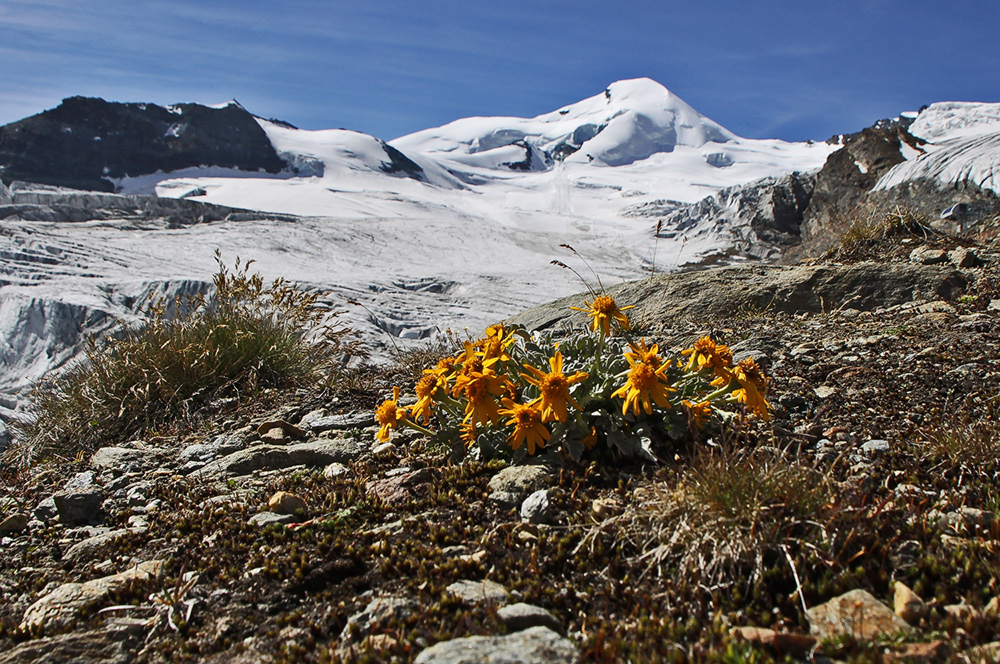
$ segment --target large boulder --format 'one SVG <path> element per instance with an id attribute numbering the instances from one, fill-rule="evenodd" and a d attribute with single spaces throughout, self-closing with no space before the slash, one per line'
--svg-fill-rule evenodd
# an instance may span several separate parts
<path id="1" fill-rule="evenodd" d="M 632 320 L 652 324 L 663 321 L 724 319 L 742 310 L 767 310 L 773 312 L 825 312 L 848 307 L 862 311 L 902 304 L 916 300 L 950 300 L 959 295 L 966 286 L 966 279 L 953 268 L 935 265 L 903 264 L 880 264 L 867 262 L 851 265 L 809 265 L 783 266 L 760 264 L 721 267 L 689 272 L 655 276 L 641 281 L 624 283 L 606 289 L 620 306 L 635 305 L 628 313 Z M 586 314 L 570 310 L 571 306 L 581 307 L 591 296 L 579 293 L 527 311 L 507 321 L 535 330 L 581 327 L 587 323 Z"/>

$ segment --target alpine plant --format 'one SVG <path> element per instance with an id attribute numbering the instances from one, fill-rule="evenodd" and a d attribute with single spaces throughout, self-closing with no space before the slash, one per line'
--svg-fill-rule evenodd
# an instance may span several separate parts
<path id="1" fill-rule="evenodd" d="M 657 344 L 629 337 L 630 321 L 610 295 L 599 295 L 583 310 L 593 319 L 588 328 L 557 340 L 528 333 L 523 329 L 499 324 L 488 327 L 483 338 L 467 341 L 459 354 L 441 359 L 434 368 L 427 368 L 415 388 L 415 404 L 401 407 L 398 387 L 375 411 L 379 440 L 388 441 L 394 428 L 409 427 L 446 442 L 460 441 L 480 456 L 510 455 L 515 463 L 538 454 L 568 455 L 577 460 L 600 444 L 629 456 L 638 455 L 653 459 L 669 451 L 680 440 L 705 437 L 724 420 L 746 416 L 768 419 L 770 406 L 766 400 L 768 380 L 752 357 L 734 364 L 731 349 L 705 335 L 677 356 L 664 355 Z"/>

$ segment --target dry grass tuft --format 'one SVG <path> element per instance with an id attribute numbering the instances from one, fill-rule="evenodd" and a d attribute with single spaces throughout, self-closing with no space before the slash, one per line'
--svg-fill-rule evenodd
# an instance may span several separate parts
<path id="1" fill-rule="evenodd" d="M 860 243 L 869 243 L 900 235 L 906 235 L 927 237 L 931 235 L 940 235 L 940 232 L 931 228 L 929 219 L 924 215 L 906 207 L 897 206 L 891 209 L 859 210 L 853 219 L 848 220 L 848 230 L 841 236 L 840 243 L 842 248 L 847 249 Z"/>
<path id="2" fill-rule="evenodd" d="M 65 458 L 85 454 L 108 442 L 120 442 L 153 431 L 221 399 L 235 397 L 244 404 L 268 388 L 288 388 L 324 379 L 339 369 L 341 355 L 358 351 L 345 337 L 347 330 L 325 324 L 331 313 L 319 305 L 320 292 L 308 292 L 280 279 L 265 287 L 261 275 L 249 273 L 250 261 L 229 271 L 218 257 L 219 269 L 214 278 L 214 293 L 208 297 L 198 295 L 172 304 L 153 300 L 146 309 L 144 325 L 128 329 L 105 345 L 91 344 L 82 363 L 40 386 L 33 395 L 38 420 L 24 427 L 12 452 L 17 464 L 23 466 L 44 458 Z"/>
<path id="3" fill-rule="evenodd" d="M 691 576 L 705 583 L 730 583 L 741 577 L 751 582 L 761 577 L 769 557 L 780 554 L 782 547 L 822 533 L 823 527 L 816 521 L 828 510 L 833 498 L 833 486 L 823 474 L 789 459 L 776 450 L 744 450 L 702 448 L 672 486 L 658 485 L 638 496 L 635 508 L 622 517 L 621 531 L 637 544 L 648 564 L 647 573 L 654 570 L 660 575 L 670 572 Z"/>
<path id="4" fill-rule="evenodd" d="M 934 427 L 926 432 L 926 441 L 918 445 L 916 451 L 918 456 L 938 467 L 942 467 L 959 471 L 964 475 L 990 477 L 994 475 L 1000 466 L 1000 416 L 994 404 L 973 416 L 953 417 L 950 421 Z"/>

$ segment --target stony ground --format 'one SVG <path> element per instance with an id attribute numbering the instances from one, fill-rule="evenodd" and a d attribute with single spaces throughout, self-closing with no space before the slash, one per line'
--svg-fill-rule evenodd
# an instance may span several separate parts
<path id="1" fill-rule="evenodd" d="M 934 236 L 864 241 L 820 259 L 828 262 L 946 260 L 964 244 L 981 264 L 961 267 L 970 286 L 953 301 L 918 301 L 882 310 L 793 315 L 753 307 L 716 320 L 672 321 L 647 330 L 664 348 L 681 349 L 706 332 L 759 360 L 770 378 L 771 419 L 704 433 L 649 464 L 600 454 L 580 464 L 507 468 L 500 462 L 457 461 L 422 437 L 404 433 L 385 446 L 375 442 L 370 413 L 396 383 L 409 388 L 428 358 L 409 357 L 396 368 L 361 368 L 330 391 L 270 395 L 270 406 L 228 411 L 135 441 L 113 441 L 92 457 L 3 475 L 0 552 L 0 662 L 70 661 L 207 662 L 307 661 L 408 662 L 515 661 L 547 662 L 996 661 L 1000 658 L 1000 537 L 998 383 L 1000 376 L 1000 257 L 990 245 Z"/>

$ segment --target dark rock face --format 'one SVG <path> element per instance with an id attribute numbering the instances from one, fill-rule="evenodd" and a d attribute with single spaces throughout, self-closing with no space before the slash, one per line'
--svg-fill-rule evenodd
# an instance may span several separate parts
<path id="1" fill-rule="evenodd" d="M 423 169 L 416 163 L 400 151 L 384 142 L 380 141 L 381 146 L 389 158 L 389 162 L 383 162 L 380 167 L 382 171 L 388 174 L 403 173 L 415 179 L 421 179 L 423 175 Z"/>
<path id="2" fill-rule="evenodd" d="M 843 136 L 844 147 L 830 155 L 822 169 L 817 173 L 815 189 L 803 219 L 802 236 L 804 245 L 824 244 L 833 238 L 827 237 L 834 228 L 843 225 L 842 219 L 847 218 L 854 209 L 863 204 L 868 193 L 889 169 L 905 160 L 901 152 L 901 144 L 905 142 L 918 149 L 923 141 L 910 135 L 906 129 L 913 121 L 905 119 L 883 120 L 855 134 Z M 839 229 L 840 234 L 847 229 Z"/>
<path id="3" fill-rule="evenodd" d="M 235 103 L 217 109 L 195 104 L 180 104 L 166 108 L 152 104 L 109 102 L 96 98 L 73 97 L 64 100 L 58 107 L 0 128 L 0 179 L 5 183 L 20 180 L 97 191 L 114 191 L 111 179 L 200 166 L 215 166 L 276 173 L 286 167 L 252 115 Z"/>
<path id="4" fill-rule="evenodd" d="M 814 174 L 796 172 L 782 177 L 769 177 L 744 185 L 730 187 L 693 204 L 682 204 L 670 201 L 658 201 L 638 206 L 627 211 L 628 216 L 659 217 L 658 236 L 664 238 L 672 238 L 681 235 L 691 240 L 700 234 L 725 230 L 732 237 L 734 246 L 726 255 L 702 256 L 701 263 L 724 262 L 729 254 L 761 260 L 773 260 L 781 256 L 781 252 L 800 243 L 800 227 L 815 184 Z"/>

